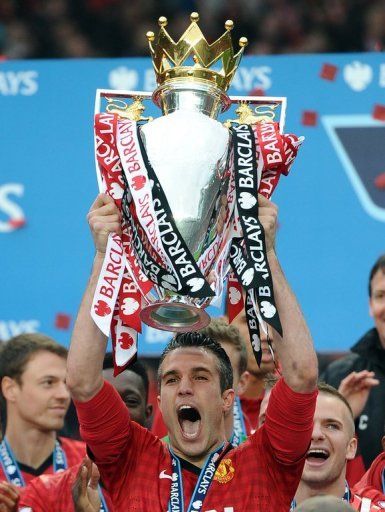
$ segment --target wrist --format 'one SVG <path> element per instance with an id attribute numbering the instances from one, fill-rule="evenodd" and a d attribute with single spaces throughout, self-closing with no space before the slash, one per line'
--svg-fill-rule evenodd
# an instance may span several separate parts
<path id="1" fill-rule="evenodd" d="M 100 272 L 103 265 L 104 259 L 106 254 L 97 250 L 95 253 L 94 258 L 92 269 L 92 273 L 95 274 L 99 275 Z"/>
<path id="2" fill-rule="evenodd" d="M 105 257 L 105 251 L 101 251 L 97 249 L 95 253 L 94 260 L 97 261 L 103 261 Z"/>
<path id="3" fill-rule="evenodd" d="M 276 253 L 275 247 L 271 247 L 273 248 L 268 249 L 266 253 L 267 257 L 270 263 L 270 261 L 278 260 Z"/>

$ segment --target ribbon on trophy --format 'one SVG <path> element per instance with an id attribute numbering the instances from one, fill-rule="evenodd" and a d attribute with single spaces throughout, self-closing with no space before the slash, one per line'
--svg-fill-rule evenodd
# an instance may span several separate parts
<path id="1" fill-rule="evenodd" d="M 167 200 L 160 183 L 148 159 L 139 134 L 137 123 L 130 120 L 122 120 L 115 114 L 102 113 L 95 117 L 95 139 L 96 155 L 103 181 L 104 192 L 110 195 L 123 213 L 122 226 L 122 238 L 115 234 L 110 235 L 103 264 L 92 306 L 91 315 L 95 322 L 105 335 L 111 334 L 114 356 L 115 374 L 119 374 L 136 355 L 137 333 L 141 330 L 140 313 L 141 307 L 154 285 L 164 289 L 202 299 L 214 296 L 214 292 L 191 254 L 177 228 Z"/>
<path id="2" fill-rule="evenodd" d="M 230 261 L 233 272 L 229 274 L 227 301 L 227 309 L 230 323 L 244 308 L 252 347 L 256 361 L 260 366 L 262 355 L 259 325 L 265 330 L 265 322 L 282 335 L 282 329 L 278 311 L 275 305 L 273 283 L 267 258 L 263 228 L 258 219 L 258 192 L 270 198 L 279 180 L 281 174 L 287 175 L 303 139 L 292 135 L 280 135 L 278 122 L 264 122 L 253 125 L 239 125 L 233 127 L 234 165 L 236 180 L 238 221 L 241 226 L 243 236 L 233 239 L 230 252 Z M 246 302 L 244 303 L 242 288 L 246 291 Z"/>
<path id="3" fill-rule="evenodd" d="M 121 237 L 116 234 L 110 234 L 106 250 L 106 254 L 98 281 L 91 310 L 91 315 L 97 325 L 106 336 L 111 335 L 114 357 L 114 375 L 119 374 L 136 355 L 137 331 L 134 327 L 140 327 L 139 315 L 140 303 L 136 306 L 132 299 L 137 300 L 150 291 L 152 285 L 145 276 L 141 275 L 138 267 L 133 264 L 130 235 L 127 230 L 123 228 Z M 103 114 L 95 117 L 95 150 L 97 162 L 102 175 L 102 186 L 101 191 L 111 196 L 120 209 L 125 190 L 125 186 L 120 158 L 116 149 L 116 138 L 117 116 L 109 114 Z M 139 289 L 142 293 L 138 294 Z"/>
<path id="4" fill-rule="evenodd" d="M 218 192 L 210 225 L 201 247 L 200 255 L 196 260 L 178 229 L 162 186 L 149 160 L 141 138 L 139 124 L 132 120 L 120 118 L 117 114 L 102 113 L 95 116 L 95 140 L 96 156 L 102 179 L 102 191 L 110 195 L 122 213 L 122 235 L 110 234 L 105 258 L 92 305 L 92 317 L 104 334 L 111 333 L 116 374 L 123 370 L 137 355 L 137 335 L 141 330 L 140 312 L 143 306 L 151 303 L 153 291 L 161 290 L 191 297 L 204 304 L 215 296 L 216 300 L 222 295 L 224 281 L 230 264 L 233 271 L 229 276 L 227 301 L 230 322 L 242 310 L 243 304 L 242 289 L 246 290 L 245 310 L 255 357 L 260 364 L 261 358 L 259 326 L 265 322 L 282 334 L 282 329 L 274 299 L 273 283 L 266 255 L 263 229 L 258 219 L 258 191 L 269 199 L 282 174 L 288 173 L 302 140 L 293 135 L 280 135 L 278 123 L 267 122 L 251 125 L 235 125 L 232 129 L 232 147 L 229 152 L 226 175 L 222 179 L 227 181 L 226 193 Z M 223 202 L 225 213 L 221 230 L 215 230 L 216 216 Z"/>

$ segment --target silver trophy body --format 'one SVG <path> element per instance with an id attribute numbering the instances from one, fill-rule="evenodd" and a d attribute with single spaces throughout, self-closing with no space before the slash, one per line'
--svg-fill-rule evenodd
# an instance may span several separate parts
<path id="1" fill-rule="evenodd" d="M 197 262 L 202 254 L 203 243 L 209 230 L 216 230 L 211 224 L 217 207 L 218 197 L 226 193 L 227 182 L 225 178 L 230 141 L 229 131 L 216 118 L 220 112 L 228 108 L 230 101 L 228 97 L 210 84 L 181 80 L 180 82 L 158 88 L 154 93 L 153 99 L 163 111 L 163 116 L 143 126 L 141 130 L 148 157 L 167 197 L 175 222 L 191 253 Z M 144 322 L 153 327 L 166 330 L 180 331 L 201 329 L 209 323 L 209 317 L 202 307 L 208 301 L 195 299 L 171 293 L 157 287 L 159 297 L 157 301 L 143 308 L 141 317 Z"/>
<path id="2" fill-rule="evenodd" d="M 120 105 L 115 108 L 113 103 L 107 104 L 107 111 L 121 113 L 128 105 L 122 100 L 131 99 L 152 100 L 162 111 L 163 115 L 141 126 L 141 134 L 149 160 L 165 193 L 177 227 L 197 263 L 202 255 L 203 243 L 209 232 L 212 238 L 217 236 L 218 243 L 226 251 L 225 241 L 229 235 L 231 223 L 221 227 L 219 233 L 215 222 L 218 209 L 218 198 L 226 197 L 228 185 L 228 164 L 231 141 L 229 129 L 216 118 L 233 104 L 238 105 L 244 102 L 254 105 L 257 116 L 264 116 L 266 111 L 280 106 L 279 125 L 282 133 L 286 112 L 286 98 L 272 97 L 228 96 L 214 85 L 206 81 L 181 79 L 157 87 L 153 94 L 139 91 L 98 90 L 96 95 L 95 114 L 104 110 L 103 98 Z M 154 284 L 152 291 L 143 297 L 144 303 L 140 314 L 141 320 L 151 327 L 167 331 L 182 332 L 201 329 L 209 323 L 210 318 L 205 309 L 215 298 L 198 299 L 174 293 Z M 209 284 L 216 279 L 224 279 L 230 269 L 228 259 L 224 255 L 225 266 L 219 275 L 213 275 L 211 264 L 207 269 L 200 268 Z M 97 178 L 100 190 L 103 191 L 103 179 L 96 161 Z M 228 219 L 233 213 L 227 210 Z M 242 122 L 239 118 L 230 122 Z"/>

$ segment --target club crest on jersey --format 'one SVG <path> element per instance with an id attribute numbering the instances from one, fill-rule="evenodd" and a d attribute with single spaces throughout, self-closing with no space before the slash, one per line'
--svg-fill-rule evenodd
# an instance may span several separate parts
<path id="1" fill-rule="evenodd" d="M 232 460 L 228 458 L 226 458 L 221 461 L 215 473 L 214 480 L 222 484 L 228 483 L 228 482 L 232 480 L 235 474 L 235 469 L 232 464 Z"/>

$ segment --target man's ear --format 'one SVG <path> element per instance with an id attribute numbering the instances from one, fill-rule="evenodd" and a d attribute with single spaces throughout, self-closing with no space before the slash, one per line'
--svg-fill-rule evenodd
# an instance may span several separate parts
<path id="1" fill-rule="evenodd" d="M 354 437 L 349 441 L 347 448 L 346 455 L 346 460 L 351 460 L 355 457 L 357 449 L 357 439 L 358 438 Z"/>
<path id="2" fill-rule="evenodd" d="M 233 405 L 235 396 L 235 393 L 233 389 L 228 389 L 223 392 L 222 396 L 223 402 L 223 409 L 225 413 L 229 411 Z"/>
<path id="3" fill-rule="evenodd" d="M 385 434 L 382 438 L 381 442 L 382 444 L 383 451 L 385 452 Z"/>
<path id="4" fill-rule="evenodd" d="M 147 421 L 151 418 L 153 411 L 153 405 L 151 404 L 147 404 L 145 411 L 146 421 Z"/>
<path id="5" fill-rule="evenodd" d="M 14 402 L 16 398 L 16 392 L 18 387 L 19 387 L 17 382 L 13 379 L 7 376 L 5 376 L 4 378 L 3 376 L 1 383 L 1 387 L 2 393 L 5 399 L 10 402 Z"/>
<path id="6" fill-rule="evenodd" d="M 248 371 L 246 371 L 242 373 L 239 380 L 237 392 L 237 395 L 243 395 L 245 392 L 247 388 L 251 375 Z"/>
<path id="7" fill-rule="evenodd" d="M 369 298 L 369 316 L 373 318 L 372 300 L 373 299 Z"/>

